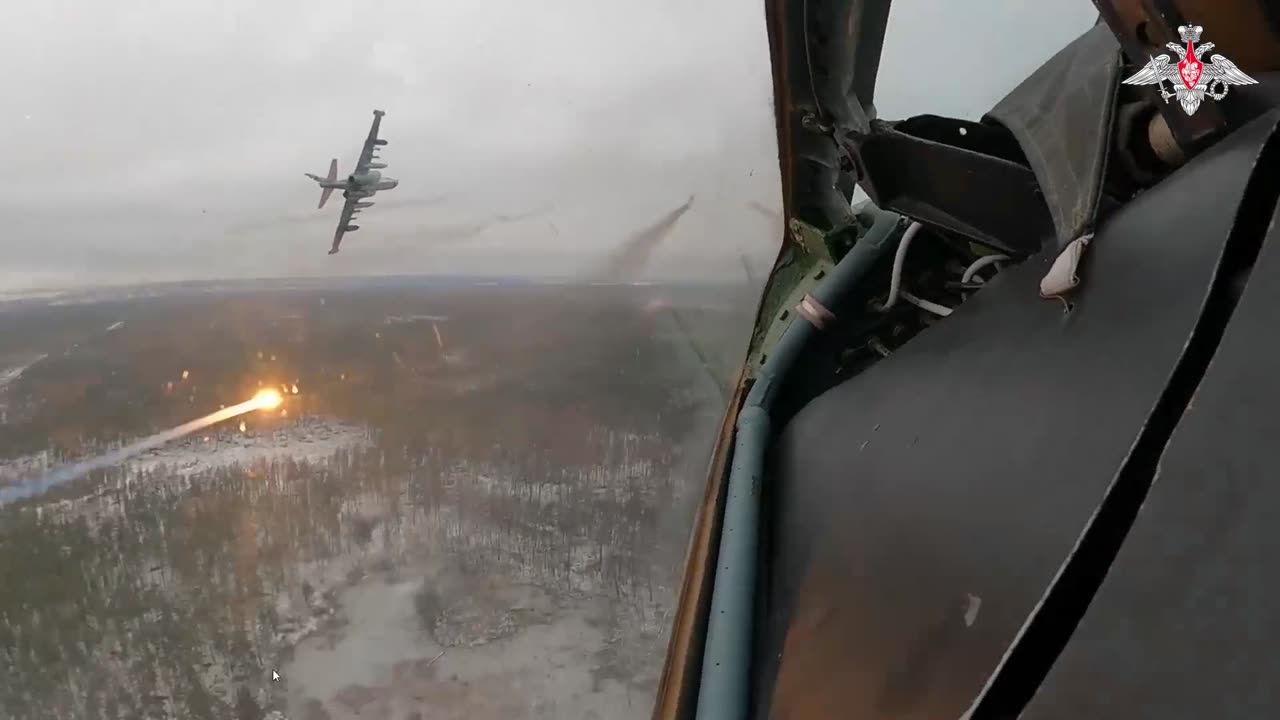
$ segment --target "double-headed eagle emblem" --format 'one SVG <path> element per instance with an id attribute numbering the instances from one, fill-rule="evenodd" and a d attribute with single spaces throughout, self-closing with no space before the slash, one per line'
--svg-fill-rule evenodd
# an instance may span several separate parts
<path id="1" fill-rule="evenodd" d="M 1173 65 L 1171 53 L 1151 56 L 1148 64 L 1123 82 L 1129 85 L 1145 85 L 1156 84 L 1165 103 L 1175 96 L 1187 115 L 1193 115 L 1207 96 L 1215 100 L 1221 100 L 1226 96 L 1230 85 L 1248 85 L 1258 83 L 1223 55 L 1214 52 L 1210 64 L 1203 61 L 1215 47 L 1214 43 L 1205 43 L 1197 46 L 1204 28 L 1197 26 L 1179 26 L 1179 34 L 1186 47 L 1170 42 L 1166 46 L 1178 56 L 1178 62 Z M 1171 92 L 1166 87 L 1166 82 L 1173 88 Z"/>

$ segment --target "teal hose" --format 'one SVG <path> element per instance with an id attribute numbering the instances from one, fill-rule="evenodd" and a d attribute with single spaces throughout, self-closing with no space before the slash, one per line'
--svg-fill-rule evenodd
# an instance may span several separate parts
<path id="1" fill-rule="evenodd" d="M 782 382 L 819 330 L 807 321 L 796 320 L 787 328 L 760 371 L 737 418 L 733 459 L 730 469 L 722 529 L 720 536 L 710 614 L 706 633 L 696 716 L 697 720 L 748 720 L 755 586 L 756 579 L 761 486 L 763 479 L 765 457 L 772 435 L 771 410 Z M 845 301 L 880 258 L 893 251 L 901 234 L 901 217 L 892 213 L 876 211 L 872 228 L 852 247 L 811 296 L 838 315 Z"/>

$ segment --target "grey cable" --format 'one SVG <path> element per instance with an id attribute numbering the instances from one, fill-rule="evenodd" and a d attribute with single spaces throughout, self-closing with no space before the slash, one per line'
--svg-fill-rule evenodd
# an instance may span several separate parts
<path id="1" fill-rule="evenodd" d="M 907 250 L 914 237 L 923 226 L 918 222 L 912 222 L 902 237 L 895 253 L 889 293 L 884 304 L 879 308 L 881 312 L 887 311 L 895 305 L 901 292 L 901 281 Z"/>
<path id="2" fill-rule="evenodd" d="M 943 317 L 949 316 L 952 312 L 951 308 L 917 297 L 906 291 L 901 291 L 901 295 L 902 299 L 915 306 L 936 315 Z"/>
<path id="3" fill-rule="evenodd" d="M 968 266 L 962 275 L 961 282 L 967 284 L 973 280 L 977 272 L 986 266 L 1010 260 L 1009 256 L 1001 254 L 994 254 L 980 257 Z"/>

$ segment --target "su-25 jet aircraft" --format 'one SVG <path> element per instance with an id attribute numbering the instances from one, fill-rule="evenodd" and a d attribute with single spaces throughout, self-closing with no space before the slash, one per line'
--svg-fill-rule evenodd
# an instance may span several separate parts
<path id="1" fill-rule="evenodd" d="M 368 136 L 365 141 L 355 168 L 345 179 L 337 180 L 337 159 L 332 159 L 327 177 L 322 177 L 309 173 L 305 174 L 323 188 L 318 207 L 322 209 L 334 189 L 342 189 L 345 201 L 329 254 L 336 254 L 345 233 L 358 230 L 359 226 L 351 223 L 353 217 L 364 209 L 374 205 L 370 198 L 379 191 L 395 188 L 400 181 L 382 176 L 379 170 L 387 167 L 376 154 L 388 141 L 378 138 L 381 119 L 386 113 L 380 110 L 373 110 L 374 117 Z"/>

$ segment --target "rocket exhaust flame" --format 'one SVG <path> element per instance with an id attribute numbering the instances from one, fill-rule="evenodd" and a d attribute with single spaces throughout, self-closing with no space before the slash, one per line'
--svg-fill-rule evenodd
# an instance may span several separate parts
<path id="1" fill-rule="evenodd" d="M 281 392 L 271 389 L 263 389 L 248 400 L 222 409 L 93 458 L 56 468 L 43 476 L 33 478 L 0 488 L 0 506 L 16 501 L 33 497 L 70 482 L 96 470 L 116 465 L 135 455 L 161 446 L 190 434 L 227 420 L 259 410 L 271 410 L 279 407 L 283 400 Z"/>

